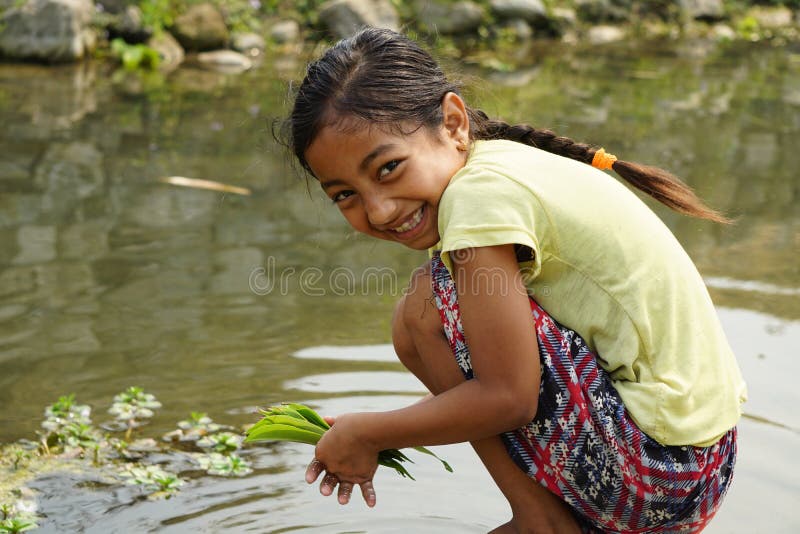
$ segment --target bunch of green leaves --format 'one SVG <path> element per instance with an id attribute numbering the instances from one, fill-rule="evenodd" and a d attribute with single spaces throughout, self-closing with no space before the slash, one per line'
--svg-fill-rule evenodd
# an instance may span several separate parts
<path id="1" fill-rule="evenodd" d="M 112 53 L 122 64 L 125 69 L 129 70 L 146 69 L 151 70 L 157 68 L 160 61 L 159 53 L 154 49 L 146 45 L 140 43 L 136 44 L 129 44 L 120 38 L 116 38 L 111 43 L 111 49 Z"/>
<path id="2" fill-rule="evenodd" d="M 330 426 L 319 414 L 312 409 L 304 405 L 295 403 L 288 403 L 261 410 L 262 419 L 247 430 L 245 442 L 251 442 L 273 440 L 298 442 L 315 446 Z M 392 468 L 403 477 L 414 478 L 401 463 L 406 462 L 414 462 L 398 449 L 388 449 L 379 452 L 378 459 L 379 465 Z M 413 447 L 417 451 L 434 457 L 439 460 L 447 471 L 452 472 L 451 466 L 427 448 L 423 447 Z"/>

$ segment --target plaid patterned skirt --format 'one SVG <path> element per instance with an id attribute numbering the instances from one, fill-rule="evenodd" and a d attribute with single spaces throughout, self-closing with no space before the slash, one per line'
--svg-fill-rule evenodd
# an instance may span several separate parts
<path id="1" fill-rule="evenodd" d="M 644 532 L 682 533 L 699 532 L 715 514 L 731 482 L 736 455 L 736 428 L 732 429 L 711 447 L 663 446 L 641 431 L 630 418 L 608 375 L 577 333 L 557 323 L 531 298 L 530 306 L 534 318 L 541 363 L 541 381 L 537 415 L 528 425 L 501 435 L 511 457 L 529 476 L 570 505 L 585 532 L 637 533 Z M 473 377 L 469 351 L 465 341 L 454 284 L 437 254 L 432 261 L 432 282 L 435 299 L 451 349 L 461 370 L 468 380 Z"/>

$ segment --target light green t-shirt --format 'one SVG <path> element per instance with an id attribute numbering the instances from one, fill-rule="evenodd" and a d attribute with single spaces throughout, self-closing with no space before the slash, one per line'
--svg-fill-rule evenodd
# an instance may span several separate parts
<path id="1" fill-rule="evenodd" d="M 438 222 L 441 241 L 430 251 L 439 250 L 448 269 L 453 269 L 447 252 L 470 247 L 516 244 L 529 248 L 533 257 L 521 258 L 520 264 L 529 294 L 559 322 L 579 333 L 598 356 L 601 366 L 608 371 L 631 417 L 644 432 L 662 444 L 708 446 L 736 424 L 746 397 L 746 387 L 705 285 L 691 259 L 661 220 L 627 188 L 607 174 L 582 163 L 511 141 L 476 141 L 465 167 L 452 177 L 440 201 Z"/>

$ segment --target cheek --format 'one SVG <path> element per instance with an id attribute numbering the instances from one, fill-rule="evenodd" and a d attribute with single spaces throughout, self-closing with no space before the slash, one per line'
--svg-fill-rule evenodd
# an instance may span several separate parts
<path id="1" fill-rule="evenodd" d="M 356 207 L 351 208 L 341 212 L 344 217 L 352 228 L 357 231 L 369 235 L 377 235 L 371 226 L 363 209 Z"/>

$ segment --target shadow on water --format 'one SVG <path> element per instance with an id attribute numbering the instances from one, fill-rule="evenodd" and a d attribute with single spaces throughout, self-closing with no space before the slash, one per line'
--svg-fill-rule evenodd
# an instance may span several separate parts
<path id="1" fill-rule="evenodd" d="M 391 309 L 409 274 L 424 256 L 355 236 L 311 183 L 310 195 L 270 136 L 270 119 L 286 112 L 286 81 L 301 74 L 302 59 L 267 57 L 259 68 L 238 78 L 184 68 L 167 78 L 123 80 L 95 62 L 70 67 L 0 66 L 0 265 L 0 443 L 34 435 L 43 406 L 72 391 L 81 401 L 102 408 L 113 394 L 137 383 L 165 403 L 151 431 L 161 432 L 193 409 L 231 423 L 252 421 L 251 407 L 289 400 L 306 400 L 329 412 L 398 407 L 417 398 L 421 387 L 401 371 L 388 346 Z M 619 46 L 598 51 L 530 49 L 515 74 L 470 71 L 478 80 L 468 91 L 488 113 L 551 128 L 561 134 L 599 144 L 626 159 L 661 165 L 683 177 L 711 203 L 737 219 L 737 225 L 725 228 L 684 218 L 655 207 L 692 255 L 707 281 L 751 389 L 746 418 L 741 422 L 741 461 L 731 496 L 709 532 L 791 532 L 800 527 L 791 512 L 800 489 L 791 473 L 800 429 L 792 380 L 798 373 L 795 344 L 800 342 L 800 174 L 800 150 L 800 55 L 784 49 L 753 47 L 694 49 Z M 363 532 L 482 532 L 506 519 L 509 511 L 466 445 L 440 450 L 457 472 L 443 475 L 435 462 L 422 459 L 414 466 L 417 482 L 395 480 L 393 472 L 377 477 L 380 506 L 374 511 L 357 502 L 344 510 L 300 481 L 309 449 L 290 445 L 249 448 L 256 472 L 243 479 L 194 477 L 174 499 L 153 502 L 112 481 L 99 492 L 92 473 L 53 473 L 37 478 L 43 532 L 221 532 Z M 214 180 L 251 189 L 250 196 L 173 187 L 158 180 L 173 175 Z"/>

